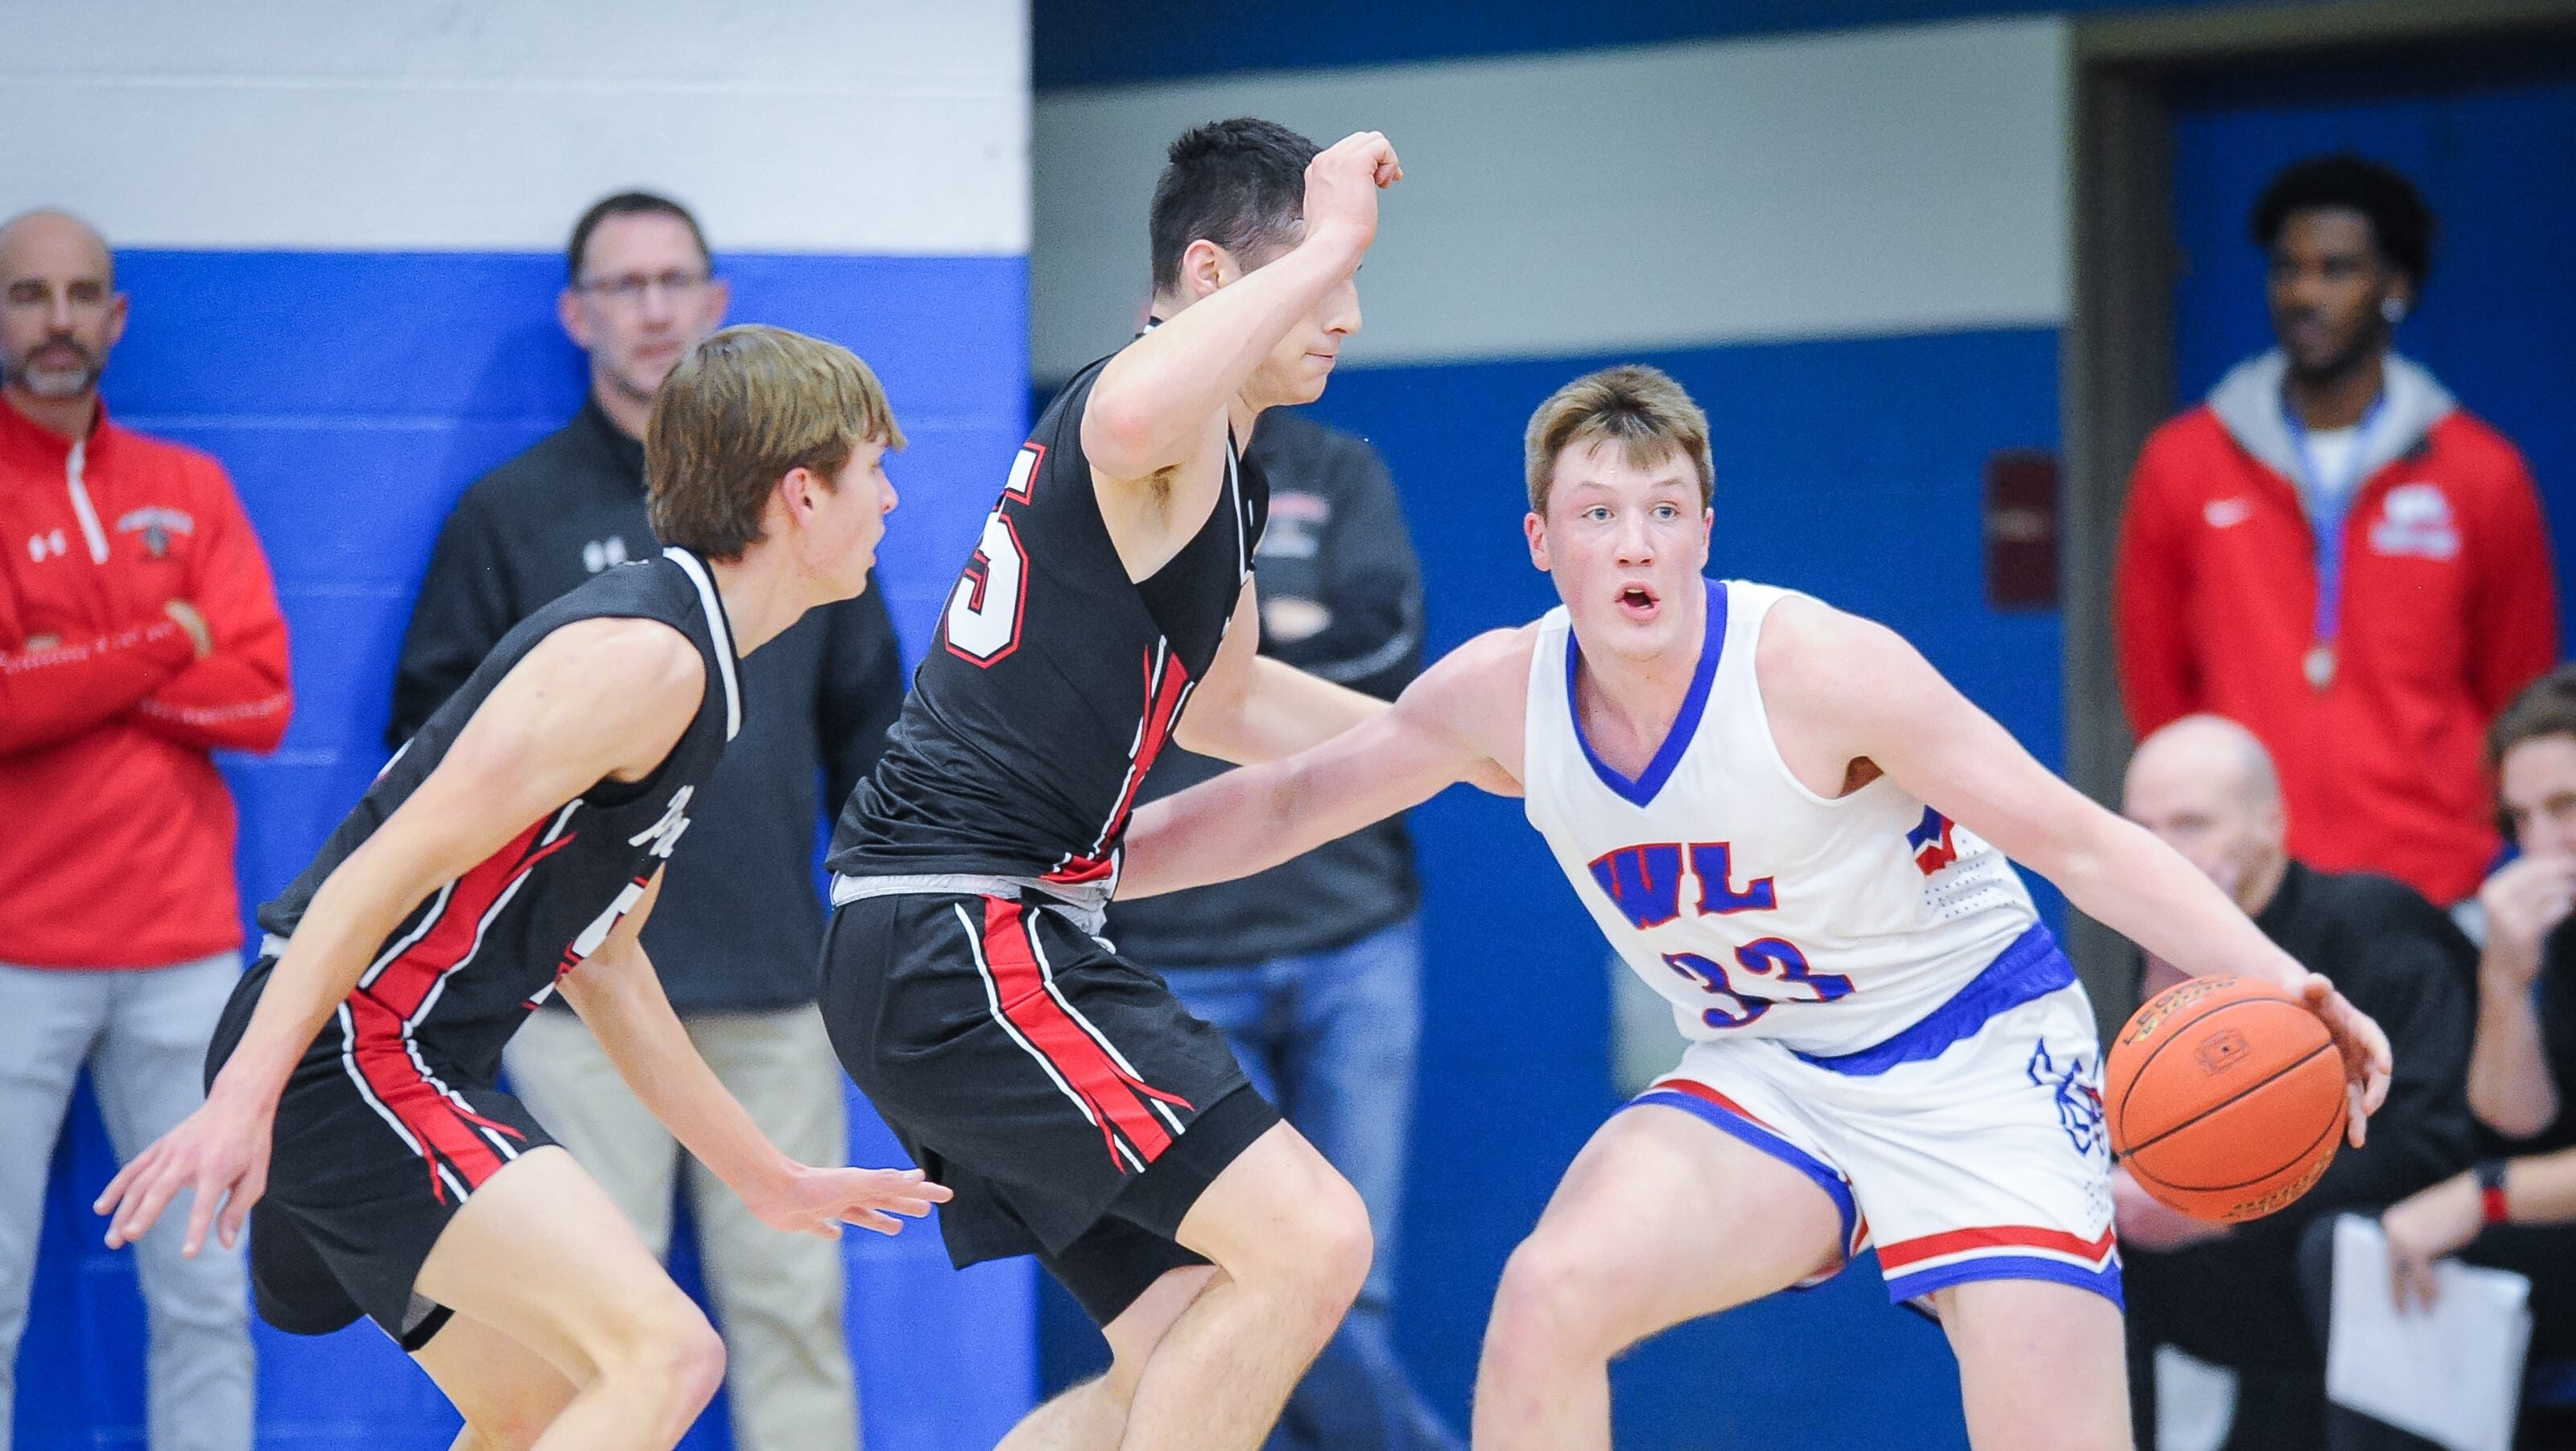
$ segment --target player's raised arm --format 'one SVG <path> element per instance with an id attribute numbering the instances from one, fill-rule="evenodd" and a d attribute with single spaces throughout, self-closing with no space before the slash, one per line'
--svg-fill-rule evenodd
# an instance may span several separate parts
<path id="1" fill-rule="evenodd" d="M 2208 879 L 2146 830 L 2097 805 L 2037 762 L 2001 726 L 1965 698 L 1894 631 L 1803 598 L 1783 600 L 1766 622 L 1757 657 L 1762 694 L 1777 738 L 1801 744 L 1789 767 L 1814 788 L 1818 780 L 1840 781 L 1849 762 L 1866 759 L 1936 809 L 2054 882 L 2075 906 L 2189 973 L 2231 972 L 2269 982 L 2309 1002 L 2335 1034 L 2356 1091 L 2352 1141 L 2361 1142 L 2363 1119 L 2384 1099 L 2391 1064 L 2386 1038 L 2376 1024 L 2275 945 Z"/>
<path id="2" fill-rule="evenodd" d="M 239 1043 L 196 1112 L 125 1166 L 94 1205 L 111 1219 L 110 1246 L 137 1240 L 181 1189 L 197 1190 L 182 1253 L 193 1257 L 212 1222 L 229 1246 L 265 1185 L 272 1118 L 289 1075 L 325 1022 L 354 987 L 374 951 L 420 901 L 502 847 L 517 834 L 609 776 L 639 777 L 667 755 L 694 715 L 705 685 L 703 661 L 687 637 L 657 622 L 601 618 L 571 623 L 533 648 L 494 690 L 421 786 L 322 884 L 280 959 Z"/>
<path id="3" fill-rule="evenodd" d="M 1426 800 L 1450 784 L 1508 785 L 1519 780 L 1521 727 L 1533 630 L 1525 628 L 1481 635 L 1425 671 L 1390 707 L 1294 756 L 1234 771 L 1139 809 L 1128 834 L 1119 887 L 1120 897 L 1142 897 L 1251 874 Z"/>
<path id="4" fill-rule="evenodd" d="M 925 1182 L 921 1170 L 812 1167 L 790 1158 L 769 1139 L 701 1056 L 672 1007 L 639 938 L 659 893 L 664 873 L 656 872 L 643 897 L 592 954 L 560 981 L 560 987 L 638 1100 L 771 1228 L 837 1238 L 843 1221 L 891 1235 L 901 1227 L 891 1214 L 921 1218 L 951 1191 Z"/>
<path id="5" fill-rule="evenodd" d="M 1225 283 L 1124 349 L 1101 371 L 1081 422 L 1082 450 L 1093 469 L 1105 479 L 1142 482 L 1190 462 L 1222 437 L 1229 405 L 1274 347 L 1334 289 L 1347 284 L 1376 235 L 1378 191 L 1403 175 L 1394 150 L 1381 134 L 1363 131 L 1319 152 L 1307 168 L 1302 238 L 1285 255 Z"/>

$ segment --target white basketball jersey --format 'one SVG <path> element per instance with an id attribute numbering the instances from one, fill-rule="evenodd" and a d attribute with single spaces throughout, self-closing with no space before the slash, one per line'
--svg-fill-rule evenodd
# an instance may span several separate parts
<path id="1" fill-rule="evenodd" d="M 2002 854 L 1883 777 L 1838 800 L 1818 796 L 1792 777 L 1776 746 L 1756 680 L 1756 648 L 1764 616 L 1787 591 L 1737 580 L 1707 584 L 1709 622 L 1698 670 L 1669 736 L 1639 779 L 1627 779 L 1592 753 L 1575 711 L 1574 674 L 1579 655 L 1564 607 L 1543 618 L 1528 689 L 1525 752 L 1526 811 L 1597 922 L 1628 964 L 1672 1003 L 1682 1032 L 1695 1040 L 1761 1035 L 1807 1055 L 1837 1055 L 1873 1046 L 1923 1018 L 1985 969 L 2038 920 L 2025 887 Z"/>

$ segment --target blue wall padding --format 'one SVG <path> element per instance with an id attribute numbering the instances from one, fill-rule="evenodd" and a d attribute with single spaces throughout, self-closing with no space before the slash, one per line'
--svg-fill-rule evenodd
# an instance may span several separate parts
<path id="1" fill-rule="evenodd" d="M 106 397 L 121 420 L 211 451 L 226 464 L 264 541 L 291 626 L 297 711 L 282 751 L 223 761 L 240 807 L 239 876 L 246 910 L 292 878 L 379 766 L 398 642 L 438 524 L 472 478 L 562 424 L 584 396 L 583 362 L 553 321 L 563 262 L 552 254 L 120 253 L 120 283 L 134 298 L 133 326 L 110 365 Z M 733 319 L 793 326 L 852 346 L 882 375 L 912 448 L 890 465 L 902 497 L 878 575 L 903 639 L 916 653 L 1024 434 L 1026 267 L 1022 258 L 725 256 L 720 269 L 735 284 Z M 942 1451 L 988 1447 L 1027 1404 L 1035 1386 L 1029 1267 L 1024 1263 L 953 1276 L 928 1225 L 888 1241 L 855 1230 L 846 1241 L 870 1446 Z M 143 1322 L 130 1256 L 106 1253 L 87 1203 L 113 1171 L 113 1159 L 84 1093 L 56 1162 L 34 1310 L 19 1362 L 18 1446 L 33 1451 L 141 1444 Z M 433 1388 L 372 1328 L 308 1340 L 259 1330 L 264 1446 L 428 1451 L 446 1445 L 456 1423 Z M 899 1162 L 901 1153 L 853 1094 L 853 1139 L 859 1162 Z M 687 1443 L 707 1451 L 730 1444 L 719 1407 Z"/>

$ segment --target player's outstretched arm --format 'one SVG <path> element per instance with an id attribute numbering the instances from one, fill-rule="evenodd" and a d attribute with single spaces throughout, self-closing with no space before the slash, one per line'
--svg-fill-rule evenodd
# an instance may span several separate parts
<path id="1" fill-rule="evenodd" d="M 1234 771 L 1140 809 L 1125 841 L 1119 896 L 1142 897 L 1242 876 L 1267 868 L 1428 799 L 1451 783 L 1509 786 L 1519 780 L 1521 731 L 1532 630 L 1496 631 L 1470 642 L 1428 669 L 1390 706 L 1296 755 Z"/>
<path id="2" fill-rule="evenodd" d="M 2003 728 L 1963 696 L 1894 631 L 1811 601 L 1783 600 L 1766 620 L 1756 660 L 1763 698 L 1785 758 L 1841 775 L 1845 763 L 1865 757 L 1914 795 L 2053 881 L 2078 908 L 2189 973 L 2232 972 L 2267 981 L 2304 1000 L 2324 1019 L 2343 1051 L 2354 1094 L 2351 1137 L 2359 1145 L 2365 1118 L 2385 1098 L 2392 1059 L 2380 1027 L 2270 941 L 2212 882 L 2147 831 L 2092 802 L 2032 758 Z"/>
<path id="3" fill-rule="evenodd" d="M 925 1182 L 920 1170 L 817 1168 L 797 1162 L 772 1143 L 703 1059 L 671 1006 L 639 938 L 663 878 L 658 871 L 644 895 L 589 958 L 560 980 L 561 992 L 588 1025 L 628 1086 L 675 1138 L 739 1195 L 758 1218 L 775 1229 L 837 1238 L 844 1221 L 890 1235 L 901 1228 L 893 1213 L 919 1218 L 951 1191 Z"/>
<path id="4" fill-rule="evenodd" d="M 649 620 L 576 621 L 541 642 L 495 687 L 439 764 L 403 803 L 316 891 L 238 1044 L 199 1109 L 123 1167 L 93 1207 L 111 1220 L 106 1243 L 115 1248 L 139 1238 L 181 1190 L 196 1191 L 182 1255 L 196 1255 L 211 1225 L 230 1247 L 264 1187 L 276 1103 L 290 1073 L 386 937 L 422 900 L 606 777 L 639 778 L 668 754 L 698 709 L 704 686 L 704 665 L 694 645 L 676 629 Z"/>
<path id="5" fill-rule="evenodd" d="M 1260 617 L 1254 585 L 1246 582 L 1224 640 L 1206 676 L 1192 696 L 1175 732 L 1176 741 L 1188 750 L 1240 765 L 1276 760 L 1322 742 L 1388 709 L 1387 703 L 1258 654 Z"/>
<path id="6" fill-rule="evenodd" d="M 1353 275 L 1375 235 L 1378 192 L 1403 176 L 1394 149 L 1379 132 L 1352 135 L 1319 153 L 1307 167 L 1303 236 L 1291 251 L 1188 307 L 1119 353 L 1096 379 L 1082 419 L 1081 443 L 1089 465 L 1107 479 L 1141 482 L 1190 461 L 1222 433 L 1227 406 L 1272 349 L 1332 291 Z"/>

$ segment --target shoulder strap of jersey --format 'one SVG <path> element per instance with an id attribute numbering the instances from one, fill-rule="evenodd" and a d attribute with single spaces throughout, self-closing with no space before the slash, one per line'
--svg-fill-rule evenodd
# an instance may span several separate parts
<path id="1" fill-rule="evenodd" d="M 738 677 L 738 656 L 729 622 L 709 567 L 696 554 L 679 546 L 667 546 L 662 554 L 679 567 L 694 587 L 707 625 L 713 662 L 721 678 L 726 708 L 726 740 L 731 741 L 739 732 L 742 716 L 741 690 Z"/>

